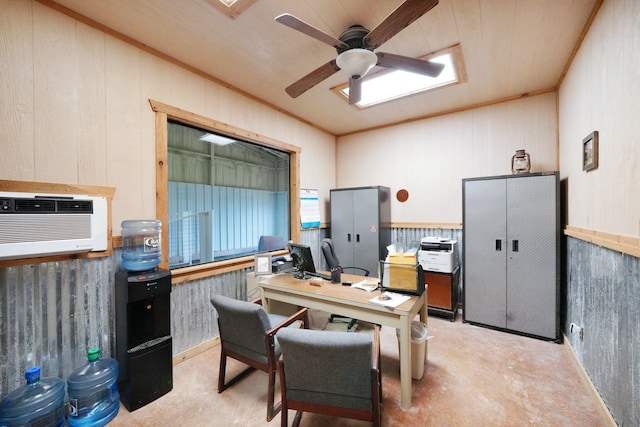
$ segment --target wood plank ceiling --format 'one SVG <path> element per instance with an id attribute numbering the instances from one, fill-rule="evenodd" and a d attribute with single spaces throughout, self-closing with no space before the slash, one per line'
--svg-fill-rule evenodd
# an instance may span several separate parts
<path id="1" fill-rule="evenodd" d="M 400 4 L 402 0 L 257 0 L 233 19 L 210 4 L 215 0 L 38 0 L 55 8 L 58 4 L 86 18 L 85 22 L 95 22 L 201 71 L 272 106 L 337 136 L 530 94 L 552 90 L 557 86 L 593 15 L 603 0 L 441 0 L 436 7 L 385 43 L 377 51 L 417 57 L 460 44 L 468 82 L 361 110 L 350 105 L 329 89 L 348 81 L 340 71 L 295 99 L 285 93 L 285 87 L 336 56 L 335 50 L 329 46 L 275 22 L 274 18 L 281 13 L 290 13 L 336 38 L 351 25 L 360 24 L 372 30 Z"/>

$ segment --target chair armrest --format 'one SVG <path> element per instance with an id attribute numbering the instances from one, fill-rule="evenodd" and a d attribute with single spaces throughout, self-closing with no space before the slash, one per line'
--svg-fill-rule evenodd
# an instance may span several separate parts
<path id="1" fill-rule="evenodd" d="M 373 337 L 372 360 L 372 370 L 378 371 L 380 367 L 380 326 L 375 325 L 373 332 Z"/>
<path id="2" fill-rule="evenodd" d="M 374 329 L 373 338 L 372 358 L 371 381 L 372 388 L 371 390 L 373 401 L 373 420 L 374 426 L 381 426 L 382 424 L 381 416 L 382 412 L 382 402 L 383 398 L 382 393 L 382 378 L 380 366 L 380 327 L 376 325 Z"/>
<path id="3" fill-rule="evenodd" d="M 292 315 L 282 322 L 266 332 L 267 337 L 273 337 L 281 328 L 286 327 L 292 324 L 297 321 L 302 321 L 304 329 L 308 328 L 309 321 L 308 318 L 308 308 L 303 308 Z"/>

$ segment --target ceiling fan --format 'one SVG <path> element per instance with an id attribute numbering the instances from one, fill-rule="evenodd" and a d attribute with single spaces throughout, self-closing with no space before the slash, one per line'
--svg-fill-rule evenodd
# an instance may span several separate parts
<path id="1" fill-rule="evenodd" d="M 443 69 L 444 65 L 414 58 L 388 53 L 372 52 L 376 49 L 438 4 L 439 0 L 406 0 L 381 22 L 377 27 L 370 31 L 361 25 L 353 25 L 336 38 L 287 13 L 280 15 L 275 18 L 277 22 L 303 33 L 335 48 L 338 54 L 337 58 L 321 66 L 284 89 L 294 99 L 341 69 L 349 75 L 349 104 L 358 103 L 361 98 L 362 77 L 372 68 L 377 65 L 383 67 L 403 70 L 433 77 L 437 77 Z"/>

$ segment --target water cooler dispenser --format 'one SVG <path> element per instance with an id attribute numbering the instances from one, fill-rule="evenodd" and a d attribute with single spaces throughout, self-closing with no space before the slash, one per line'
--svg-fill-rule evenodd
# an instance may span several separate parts
<path id="1" fill-rule="evenodd" d="M 120 269 L 116 275 L 116 353 L 120 369 L 118 384 L 121 401 L 130 412 L 142 407 L 169 392 L 173 388 L 172 369 L 172 341 L 170 325 L 170 308 L 171 272 L 157 269 L 139 272 Z"/>

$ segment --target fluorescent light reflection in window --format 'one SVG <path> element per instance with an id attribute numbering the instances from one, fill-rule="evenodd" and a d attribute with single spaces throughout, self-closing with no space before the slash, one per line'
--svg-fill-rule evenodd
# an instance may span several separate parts
<path id="1" fill-rule="evenodd" d="M 212 144 L 221 145 L 226 145 L 235 142 L 235 140 L 233 139 L 227 138 L 220 135 L 208 133 L 206 133 L 199 138 L 199 140 L 208 142 Z"/>
<path id="2" fill-rule="evenodd" d="M 362 82 L 362 92 L 361 101 L 355 104 L 361 108 L 432 89 L 456 82 L 457 78 L 453 64 L 451 54 L 448 53 L 437 57 L 430 58 L 430 61 L 444 64 L 445 67 L 438 77 L 431 77 L 400 70 L 395 70 L 388 72 L 381 72 L 365 78 Z M 340 91 L 348 98 L 348 86 Z"/>

